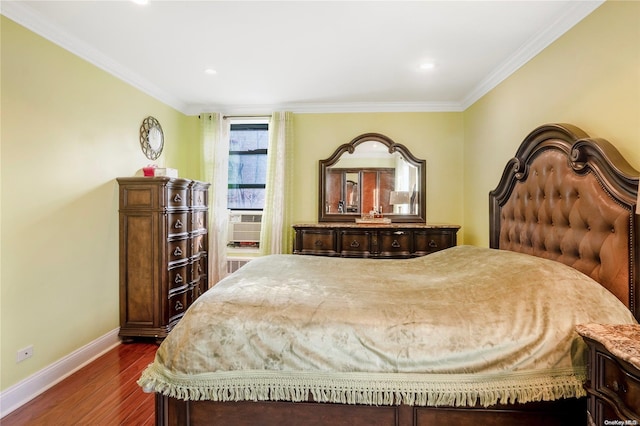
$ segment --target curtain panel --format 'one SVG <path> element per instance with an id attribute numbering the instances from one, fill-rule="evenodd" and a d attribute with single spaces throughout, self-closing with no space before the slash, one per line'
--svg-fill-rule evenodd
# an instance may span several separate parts
<path id="1" fill-rule="evenodd" d="M 292 211 L 293 134 L 293 112 L 273 112 L 269 126 L 269 136 L 268 159 L 265 198 L 265 204 L 263 212 L 260 241 L 260 255 L 273 254 L 292 253 L 293 248 Z"/>
<path id="2" fill-rule="evenodd" d="M 210 193 L 209 226 L 209 282 L 211 287 L 227 275 L 227 259 L 226 252 L 228 236 L 228 220 L 227 203 L 228 181 L 229 141 L 229 124 L 220 113 L 208 113 L 200 115 L 201 132 L 200 179 L 211 183 Z"/>

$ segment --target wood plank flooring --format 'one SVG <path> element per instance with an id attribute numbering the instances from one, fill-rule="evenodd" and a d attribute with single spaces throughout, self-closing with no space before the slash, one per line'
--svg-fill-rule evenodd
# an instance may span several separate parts
<path id="1" fill-rule="evenodd" d="M 119 345 L 94 361 L 18 409 L 0 420 L 2 426 L 26 425 L 43 426 L 58 425 L 62 426 L 71 425 L 151 425 L 155 424 L 154 399 L 153 394 L 145 394 L 136 383 L 143 369 L 152 362 L 158 345 L 151 343 L 131 343 Z"/>

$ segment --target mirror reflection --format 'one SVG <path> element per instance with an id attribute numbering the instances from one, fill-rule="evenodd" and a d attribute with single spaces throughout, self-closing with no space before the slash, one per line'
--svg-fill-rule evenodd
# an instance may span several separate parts
<path id="1" fill-rule="evenodd" d="M 380 214 L 391 217 L 392 221 L 413 222 L 424 221 L 424 160 L 418 160 L 404 147 L 379 134 L 365 134 L 355 139 L 349 144 L 342 145 L 330 159 L 321 161 L 321 209 L 318 221 L 338 221 L 350 220 L 349 216 L 357 217 L 363 214 Z"/>

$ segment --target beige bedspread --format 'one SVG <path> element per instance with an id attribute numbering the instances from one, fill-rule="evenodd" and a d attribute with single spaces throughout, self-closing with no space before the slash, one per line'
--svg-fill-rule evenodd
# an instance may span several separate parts
<path id="1" fill-rule="evenodd" d="M 522 254 L 461 245 L 420 258 L 404 260 L 375 260 L 279 255 L 257 258 L 201 296 L 160 346 L 154 362 L 146 369 L 138 383 L 147 391 L 193 400 L 306 400 L 310 393 L 316 401 L 366 404 L 459 405 L 538 401 L 585 395 L 581 384 L 585 378 L 585 345 L 573 329 L 577 323 L 636 323 L 630 312 L 618 300 L 590 278 L 562 264 Z"/>

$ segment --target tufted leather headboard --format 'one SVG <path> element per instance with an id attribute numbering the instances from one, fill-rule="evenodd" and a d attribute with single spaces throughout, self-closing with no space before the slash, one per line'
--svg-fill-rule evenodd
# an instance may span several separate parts
<path id="1" fill-rule="evenodd" d="M 630 308 L 636 318 L 640 318 L 639 235 L 640 217 L 635 213 L 640 172 L 631 167 L 615 148 L 605 140 L 591 138 L 579 128 L 566 124 L 548 124 L 537 128 L 525 138 L 514 157 L 508 162 L 497 188 L 490 192 L 490 247 L 525 253 L 558 261 L 573 267 L 598 281 Z"/>

